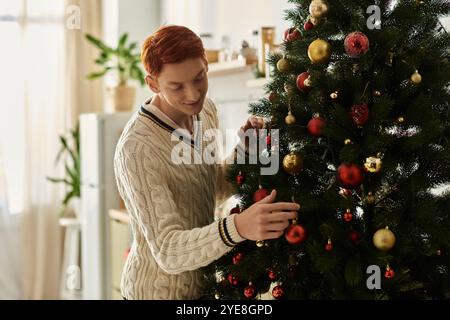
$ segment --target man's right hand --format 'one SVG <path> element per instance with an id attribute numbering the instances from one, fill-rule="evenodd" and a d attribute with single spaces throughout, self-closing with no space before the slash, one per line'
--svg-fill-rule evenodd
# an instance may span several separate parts
<path id="1" fill-rule="evenodd" d="M 273 203 L 276 196 L 276 192 L 274 189 L 270 195 L 261 200 L 239 214 L 235 215 L 235 225 L 240 236 L 246 239 L 255 241 L 271 239 L 276 239 L 283 235 L 284 231 L 289 225 L 289 220 L 297 219 L 300 206 L 299 204 L 291 202 L 279 202 Z"/>

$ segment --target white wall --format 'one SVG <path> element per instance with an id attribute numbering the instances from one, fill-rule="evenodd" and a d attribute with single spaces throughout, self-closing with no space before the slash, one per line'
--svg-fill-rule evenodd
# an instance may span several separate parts
<path id="1" fill-rule="evenodd" d="M 125 32 L 129 32 L 129 41 L 134 41 L 138 42 L 140 48 L 144 40 L 155 30 L 161 25 L 161 0 L 103 0 L 103 26 L 104 38 L 107 43 L 112 46 L 116 45 L 121 34 Z M 148 88 L 143 87 L 138 89 L 136 100 L 136 107 L 150 95 Z"/>
<path id="2" fill-rule="evenodd" d="M 243 40 L 250 41 L 251 37 L 250 30 L 259 29 L 263 26 L 276 26 L 277 39 L 281 42 L 281 38 L 284 31 L 290 24 L 283 19 L 283 15 L 284 10 L 294 6 L 292 4 L 288 4 L 286 0 L 176 0 L 163 1 L 162 8 L 162 21 L 171 24 L 179 24 L 187 26 L 197 33 L 212 33 L 214 36 L 214 44 L 215 48 L 220 48 L 222 36 L 226 35 L 230 37 L 232 49 L 238 48 Z"/>

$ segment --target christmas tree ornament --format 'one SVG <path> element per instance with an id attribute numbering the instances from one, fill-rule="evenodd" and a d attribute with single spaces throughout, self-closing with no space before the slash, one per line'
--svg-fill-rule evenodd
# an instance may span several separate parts
<path id="1" fill-rule="evenodd" d="M 352 195 L 352 194 L 351 190 L 344 188 L 340 188 L 339 194 L 345 198 L 346 198 Z"/>
<path id="2" fill-rule="evenodd" d="M 354 164 L 350 164 L 342 163 L 338 168 L 338 178 L 344 188 L 353 189 L 358 187 L 362 183 L 364 178 L 362 168 L 359 166 Z"/>
<path id="3" fill-rule="evenodd" d="M 401 124 L 402 122 L 403 124 L 405 120 L 403 116 L 401 116 L 397 118 L 397 122 Z"/>
<path id="4" fill-rule="evenodd" d="M 362 237 L 362 234 L 359 232 L 355 230 L 352 230 L 349 234 L 348 236 L 350 241 L 355 245 L 357 245 L 360 241 Z"/>
<path id="5" fill-rule="evenodd" d="M 368 119 L 369 115 L 369 111 L 367 103 L 361 103 L 363 104 L 353 105 L 351 108 L 350 112 L 350 116 L 354 122 L 358 127 L 360 127 L 364 125 Z"/>
<path id="6" fill-rule="evenodd" d="M 261 240 L 257 240 L 259 241 L 256 241 L 256 246 L 260 248 L 264 246 L 265 244 L 265 242 Z"/>
<path id="7" fill-rule="evenodd" d="M 372 173 L 376 173 L 380 171 L 382 167 L 382 161 L 379 157 L 373 156 L 371 157 L 366 158 L 364 165 L 365 171 L 368 172 Z"/>
<path id="8" fill-rule="evenodd" d="M 331 99 L 336 100 L 338 97 L 338 91 L 335 91 L 330 94 Z"/>
<path id="9" fill-rule="evenodd" d="M 285 30 L 283 39 L 285 40 L 283 41 L 290 42 L 295 41 L 301 39 L 301 34 L 298 29 L 292 27 L 286 30 Z"/>
<path id="10" fill-rule="evenodd" d="M 386 226 L 384 229 L 381 229 L 377 230 L 373 236 L 373 243 L 376 248 L 382 251 L 387 251 L 391 249 L 392 249 L 395 244 L 396 240 L 396 238 L 393 232 Z"/>
<path id="11" fill-rule="evenodd" d="M 253 299 L 256 295 L 256 287 L 251 283 L 253 282 L 249 282 L 249 284 L 244 290 L 244 296 L 249 299 Z"/>
<path id="12" fill-rule="evenodd" d="M 286 229 L 285 233 L 285 237 L 288 243 L 295 245 L 302 243 L 306 238 L 307 234 L 306 235 L 306 230 L 303 226 L 299 224 L 294 220 L 293 219 L 293 223 Z"/>
<path id="13" fill-rule="evenodd" d="M 216 292 L 214 296 L 216 300 L 222 299 L 221 298 L 221 294 L 217 292 Z"/>
<path id="14" fill-rule="evenodd" d="M 271 145 L 271 136 L 269 133 L 266 137 L 266 145 L 269 146 Z"/>
<path id="15" fill-rule="evenodd" d="M 296 119 L 294 115 L 289 110 L 288 114 L 285 119 L 285 123 L 288 125 L 292 125 L 296 123 Z"/>
<path id="16" fill-rule="evenodd" d="M 351 222 L 353 219 L 353 213 L 349 210 L 351 209 L 347 209 L 345 213 L 343 215 L 343 220 L 346 222 Z"/>
<path id="17" fill-rule="evenodd" d="M 231 285 L 236 286 L 239 284 L 239 280 L 237 276 L 231 273 L 228 276 L 228 281 Z"/>
<path id="18" fill-rule="evenodd" d="M 393 269 L 389 266 L 389 263 L 386 267 L 386 270 L 384 275 L 386 279 L 390 279 L 394 277 L 395 273 Z"/>
<path id="19" fill-rule="evenodd" d="M 368 192 L 368 193 L 365 199 L 366 199 L 366 203 L 370 205 L 374 204 L 376 200 L 375 196 L 372 192 Z"/>
<path id="20" fill-rule="evenodd" d="M 276 92 L 274 92 L 272 91 L 269 95 L 268 100 L 272 103 L 273 103 L 277 100 L 277 96 Z"/>
<path id="21" fill-rule="evenodd" d="M 326 121 L 318 115 L 317 115 L 309 121 L 307 125 L 307 127 L 309 134 L 315 137 L 320 137 L 323 135 L 323 131 L 326 125 Z"/>
<path id="22" fill-rule="evenodd" d="M 344 142 L 345 145 L 348 145 L 353 144 L 352 140 L 350 139 L 346 139 Z"/>
<path id="23" fill-rule="evenodd" d="M 230 215 L 233 214 L 237 214 L 241 213 L 241 210 L 239 204 L 236 204 L 236 206 L 230 210 Z"/>
<path id="24" fill-rule="evenodd" d="M 255 192 L 253 196 L 253 200 L 254 202 L 258 202 L 260 201 L 266 197 L 270 194 L 267 190 L 260 185 L 259 184 L 259 189 Z"/>
<path id="25" fill-rule="evenodd" d="M 284 294 L 284 290 L 282 286 L 280 285 L 275 286 L 272 290 L 272 296 L 276 299 L 280 299 L 282 298 Z"/>
<path id="26" fill-rule="evenodd" d="M 316 39 L 309 45 L 308 50 L 308 56 L 312 63 L 324 63 L 328 61 L 331 55 L 331 46 L 327 41 L 320 39 Z"/>
<path id="27" fill-rule="evenodd" d="M 286 73 L 290 71 L 290 65 L 289 60 L 283 57 L 283 58 L 278 61 L 277 64 L 277 69 L 279 72 Z"/>
<path id="28" fill-rule="evenodd" d="M 418 70 L 414 70 L 416 71 L 411 75 L 410 79 L 412 83 L 416 85 L 420 84 L 422 80 L 422 76 L 419 74 Z"/>
<path id="29" fill-rule="evenodd" d="M 325 246 L 325 250 L 329 252 L 330 251 L 332 251 L 333 247 L 333 245 L 331 240 L 329 237 L 327 244 Z"/>
<path id="30" fill-rule="evenodd" d="M 274 271 L 270 269 L 268 272 L 268 278 L 272 281 L 276 281 L 278 278 L 278 274 Z"/>
<path id="31" fill-rule="evenodd" d="M 283 166 L 284 171 L 292 175 L 295 175 L 302 171 L 303 167 L 303 161 L 301 157 L 298 153 L 292 152 L 291 152 L 283 158 L 282 166 Z"/>
<path id="32" fill-rule="evenodd" d="M 320 19 L 325 17 L 329 11 L 329 7 L 327 2 L 323 0 L 314 0 L 310 3 L 309 8 L 309 12 L 311 16 L 311 17 Z"/>
<path id="33" fill-rule="evenodd" d="M 345 37 L 344 43 L 344 47 L 346 52 L 350 57 L 355 58 L 360 56 L 366 53 L 369 49 L 369 40 L 366 35 L 361 32 L 353 32 L 349 34 Z"/>
<path id="34" fill-rule="evenodd" d="M 236 176 L 236 181 L 238 185 L 242 185 L 245 181 L 245 178 L 241 171 L 240 171 L 237 177 Z"/>
<path id="35" fill-rule="evenodd" d="M 308 72 L 304 72 L 300 74 L 299 74 L 296 80 L 296 85 L 299 91 L 303 92 L 304 93 L 308 92 L 311 88 L 311 84 L 310 75 Z"/>
<path id="36" fill-rule="evenodd" d="M 314 27 L 314 25 L 310 20 L 309 18 L 304 24 L 304 30 L 308 31 L 309 30 L 313 29 Z"/>
<path id="37" fill-rule="evenodd" d="M 232 259 L 233 264 L 235 265 L 239 264 L 242 260 L 244 256 L 243 253 L 239 252 L 235 254 Z"/>
<path id="38" fill-rule="evenodd" d="M 375 97 L 380 97 L 381 96 L 381 92 L 379 90 L 375 90 L 374 89 L 373 94 Z"/>

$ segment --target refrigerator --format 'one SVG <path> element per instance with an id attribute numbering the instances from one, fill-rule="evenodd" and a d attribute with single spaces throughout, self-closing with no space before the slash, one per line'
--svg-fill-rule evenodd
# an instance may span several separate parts
<path id="1" fill-rule="evenodd" d="M 109 210 L 120 208 L 121 202 L 115 180 L 113 163 L 116 145 L 124 127 L 133 113 L 119 113 L 105 114 L 93 113 L 80 115 L 80 146 L 81 168 L 81 266 L 82 291 L 83 299 L 95 300 L 106 299 L 111 299 L 111 254 L 108 249 L 110 240 L 109 219 Z"/>

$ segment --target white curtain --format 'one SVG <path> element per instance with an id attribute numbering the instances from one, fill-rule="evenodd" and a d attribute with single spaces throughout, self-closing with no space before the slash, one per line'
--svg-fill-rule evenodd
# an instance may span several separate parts
<path id="1" fill-rule="evenodd" d="M 3 150 L 3 158 L 9 204 L 8 214 L 21 219 L 22 248 L 21 267 L 22 299 L 58 299 L 62 243 L 62 231 L 58 223 L 60 204 L 65 191 L 61 185 L 52 184 L 46 180 L 46 176 L 63 176 L 64 172 L 63 168 L 54 166 L 55 157 L 60 148 L 59 135 L 67 132 L 75 123 L 79 113 L 97 110 L 102 102 L 94 100 L 97 95 L 101 97 L 101 88 L 95 83 L 93 88 L 86 84 L 85 73 L 88 69 L 81 60 L 91 63 L 91 55 L 84 52 L 82 33 L 89 32 L 98 35 L 99 27 L 89 31 L 89 21 L 97 19 L 94 24 L 101 25 L 99 0 L 76 1 L 81 10 L 80 29 L 68 29 L 66 9 L 69 3 L 63 0 L 20 0 L 14 1 L 0 0 L 0 39 L 5 44 L 0 51 L 0 88 L 2 88 L 2 101 L 0 105 L 0 145 Z M 14 266 L 17 260 L 0 259 L 0 272 Z M 2 243 L 2 250 L 12 252 L 18 250 L 12 245 L 18 241 Z M 92 12 L 100 17 L 91 16 Z M 3 286 L 0 282 L 0 293 Z"/>

